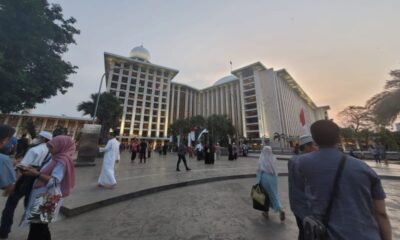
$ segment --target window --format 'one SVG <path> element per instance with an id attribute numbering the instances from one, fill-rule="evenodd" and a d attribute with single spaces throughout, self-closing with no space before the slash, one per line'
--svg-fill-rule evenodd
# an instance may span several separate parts
<path id="1" fill-rule="evenodd" d="M 159 106 L 159 104 L 158 103 L 154 103 L 153 106 L 153 108 L 158 108 Z"/>
<path id="2" fill-rule="evenodd" d="M 151 101 L 151 96 L 146 96 L 146 101 Z"/>
<path id="3" fill-rule="evenodd" d="M 147 131 L 143 131 L 142 133 L 142 137 L 143 136 L 147 137 L 148 136 L 148 132 Z"/>
<path id="4" fill-rule="evenodd" d="M 151 132 L 151 137 L 156 137 L 156 132 L 154 131 Z"/>
<path id="5" fill-rule="evenodd" d="M 139 83 L 141 87 L 144 87 L 145 83 L 145 81 L 144 80 L 140 80 Z"/>
<path id="6" fill-rule="evenodd" d="M 256 125 L 247 125 L 246 128 L 248 131 L 258 131 L 259 129 L 259 128 L 258 124 L 254 124 Z"/>
<path id="7" fill-rule="evenodd" d="M 143 118 L 145 122 L 148 122 L 149 120 L 149 116 L 144 116 L 144 118 Z M 146 128 L 146 127 L 145 126 L 145 128 Z"/>
<path id="8" fill-rule="evenodd" d="M 143 93 L 144 92 L 144 88 L 142 87 L 140 87 L 138 91 L 139 93 Z"/>
<path id="9" fill-rule="evenodd" d="M 127 70 L 123 70 L 123 75 L 129 76 L 129 71 Z"/>
<path id="10" fill-rule="evenodd" d="M 138 94 L 137 99 L 139 100 L 143 100 L 143 94 Z"/>
<path id="11" fill-rule="evenodd" d="M 137 70 L 138 70 L 138 65 L 134 64 L 132 64 L 132 69 Z"/>
<path id="12" fill-rule="evenodd" d="M 244 96 L 250 96 L 255 95 L 255 90 L 252 90 L 244 92 Z"/>
<path id="13" fill-rule="evenodd" d="M 250 104 L 246 104 L 245 107 L 246 111 L 248 109 L 256 109 L 257 108 L 257 104 L 256 103 L 252 103 Z"/>
<path id="14" fill-rule="evenodd" d="M 158 111 L 157 110 L 153 110 L 152 114 L 155 115 L 159 114 L 158 113 Z M 153 121 L 154 121 L 154 120 L 153 119 Z"/>
<path id="15" fill-rule="evenodd" d="M 117 75 L 113 75 L 112 77 L 112 81 L 118 82 L 119 78 L 119 76 Z"/>
<path id="16" fill-rule="evenodd" d="M 147 85 L 148 88 L 152 88 L 152 82 L 148 82 Z"/>
<path id="17" fill-rule="evenodd" d="M 149 109 L 145 109 L 144 112 L 144 114 L 150 114 L 150 110 Z"/>
<path id="18" fill-rule="evenodd" d="M 249 102 L 256 102 L 256 96 L 252 96 L 244 99 L 246 100 L 244 101 Z"/>
<path id="19" fill-rule="evenodd" d="M 255 88 L 255 84 L 253 83 L 249 84 L 243 86 L 245 92 L 247 90 L 254 89 Z"/>
<path id="20" fill-rule="evenodd" d="M 246 121 L 248 123 L 258 123 L 258 118 L 256 117 L 252 117 L 254 118 L 247 118 Z"/>
<path id="21" fill-rule="evenodd" d="M 125 97 L 125 93 L 127 92 L 121 91 L 120 90 L 119 95 L 120 97 L 124 98 Z"/>
<path id="22" fill-rule="evenodd" d="M 250 111 L 246 111 L 245 114 L 246 112 L 246 117 L 255 116 L 257 116 L 258 113 L 257 110 L 252 110 Z"/>
<path id="23" fill-rule="evenodd" d="M 154 70 L 150 68 L 149 71 L 150 74 L 153 74 L 154 72 Z"/>
<path id="24" fill-rule="evenodd" d="M 147 89 L 147 94 L 151 94 L 150 95 L 152 94 L 152 89 Z"/>
<path id="25" fill-rule="evenodd" d="M 117 83 L 112 83 L 111 86 L 111 88 L 115 88 L 116 90 L 117 86 Z"/>
<path id="26" fill-rule="evenodd" d="M 135 121 L 140 121 L 141 117 L 138 115 L 135 116 Z"/>
<path id="27" fill-rule="evenodd" d="M 153 117 L 152 120 L 152 122 L 157 122 L 157 117 Z"/>
<path id="28" fill-rule="evenodd" d="M 258 138 L 259 138 L 259 132 L 250 132 L 252 133 L 248 133 L 247 136 L 249 138 L 253 138 L 251 139 Z"/>
<path id="29" fill-rule="evenodd" d="M 145 79 L 145 74 L 140 74 L 140 78 Z"/>
<path id="30" fill-rule="evenodd" d="M 249 84 L 254 82 L 253 79 L 254 78 L 248 78 L 250 79 L 245 79 L 243 80 L 243 84 Z"/>
<path id="31" fill-rule="evenodd" d="M 123 84 L 121 84 L 120 87 L 120 89 L 125 90 L 127 89 L 127 85 Z"/>

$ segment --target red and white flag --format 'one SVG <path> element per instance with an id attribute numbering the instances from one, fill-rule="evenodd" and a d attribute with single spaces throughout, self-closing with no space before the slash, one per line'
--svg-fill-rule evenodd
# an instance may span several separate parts
<path id="1" fill-rule="evenodd" d="M 306 122 L 305 121 L 305 117 L 303 108 L 301 108 L 300 115 L 300 121 L 303 127 L 305 126 Z"/>

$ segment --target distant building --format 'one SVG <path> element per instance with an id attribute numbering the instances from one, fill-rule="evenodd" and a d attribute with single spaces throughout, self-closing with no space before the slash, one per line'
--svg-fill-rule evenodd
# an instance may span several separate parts
<path id="1" fill-rule="evenodd" d="M 0 123 L 9 125 L 13 127 L 16 131 L 15 135 L 19 136 L 26 132 L 25 127 L 27 122 L 32 121 L 35 126 L 36 133 L 42 130 L 52 132 L 56 127 L 61 126 L 68 129 L 68 133 L 72 138 L 76 137 L 83 125 L 90 122 L 90 119 L 84 118 L 71 117 L 63 116 L 45 115 L 39 114 L 21 114 L 15 113 L 13 114 L 0 114 Z"/>
<path id="2" fill-rule="evenodd" d="M 400 132 L 400 122 L 394 124 L 395 128 L 395 131 Z"/>
<path id="3" fill-rule="evenodd" d="M 298 136 L 304 133 L 299 118 L 301 109 L 303 109 L 307 126 L 320 119 L 328 119 L 329 106 L 318 107 L 308 96 L 285 69 L 277 70 L 265 67 L 262 63 L 257 62 L 235 70 L 230 75 L 220 79 L 211 86 L 204 89 L 197 89 L 181 83 L 172 82 L 173 78 L 178 74 L 177 70 L 150 63 L 150 53 L 142 46 L 133 48 L 129 58 L 109 53 L 104 53 L 107 86 L 107 90 L 122 100 L 123 104 L 123 115 L 120 122 L 120 135 L 129 142 L 134 137 L 158 140 L 167 140 L 168 125 L 179 119 L 200 115 L 207 117 L 213 114 L 227 115 L 237 130 L 237 136 L 255 140 L 268 137 L 272 138 L 275 132 L 282 133 L 288 136 Z"/>

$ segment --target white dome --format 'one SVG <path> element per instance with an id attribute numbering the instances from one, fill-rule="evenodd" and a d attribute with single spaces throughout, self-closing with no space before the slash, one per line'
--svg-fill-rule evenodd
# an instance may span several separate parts
<path id="1" fill-rule="evenodd" d="M 148 50 L 141 45 L 136 47 L 131 50 L 129 56 L 131 58 L 135 58 L 144 61 L 149 62 L 150 58 L 150 54 Z"/>
<path id="2" fill-rule="evenodd" d="M 214 86 L 223 84 L 233 81 L 238 79 L 236 77 L 232 75 L 228 75 L 228 76 L 223 77 L 216 81 L 213 85 Z"/>

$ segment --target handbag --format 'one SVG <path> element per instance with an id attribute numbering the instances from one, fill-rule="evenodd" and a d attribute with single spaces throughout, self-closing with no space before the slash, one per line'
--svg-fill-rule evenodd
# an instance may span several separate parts
<path id="1" fill-rule="evenodd" d="M 258 184 L 253 185 L 251 191 L 251 195 L 253 203 L 253 208 L 260 211 L 268 211 L 270 203 L 269 197 L 268 196 L 263 188 L 260 183 L 256 183 Z"/>
<path id="2" fill-rule="evenodd" d="M 53 222 L 55 218 L 58 208 L 59 210 L 60 201 L 62 196 L 60 192 L 57 187 L 56 179 L 53 179 L 53 185 L 49 188 L 45 191 L 47 192 L 36 195 L 33 204 L 29 213 L 27 219 L 30 223 L 38 223 L 47 224 Z"/>
<path id="3" fill-rule="evenodd" d="M 342 174 L 346 158 L 346 154 L 345 156 L 344 153 L 340 161 L 339 166 L 337 170 L 335 175 L 333 187 L 330 199 L 327 207 L 326 212 L 322 220 L 322 221 L 317 218 L 313 216 L 308 216 L 303 219 L 304 239 L 309 240 L 324 240 L 328 239 L 327 232 L 327 228 L 330 217 L 333 204 L 334 200 L 336 196 L 339 185 L 340 178 Z"/>

